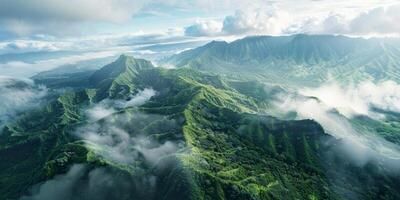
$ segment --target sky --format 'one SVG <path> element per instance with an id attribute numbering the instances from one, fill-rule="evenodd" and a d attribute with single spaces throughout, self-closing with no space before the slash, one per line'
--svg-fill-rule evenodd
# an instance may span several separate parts
<path id="1" fill-rule="evenodd" d="M 247 1 L 237 0 L 0 0 L 0 75 L 14 75 L 15 69 L 22 70 L 29 70 L 20 76 L 27 77 L 37 72 L 53 68 L 58 65 L 68 63 L 68 59 L 63 54 L 62 62 L 58 63 L 58 57 L 52 56 L 56 52 L 69 52 L 71 62 L 78 62 L 85 59 L 86 54 L 92 55 L 86 59 L 108 55 L 115 55 L 126 52 L 139 56 L 151 59 L 162 57 L 201 45 L 212 40 L 225 40 L 229 41 L 251 35 L 286 35 L 302 33 L 311 34 L 337 34 L 366 37 L 376 36 L 380 37 L 387 36 L 396 37 L 400 35 L 400 0 L 289 0 L 251 0 Z M 25 60 L 27 53 L 31 56 L 32 52 L 41 53 L 41 57 L 33 59 L 30 63 Z M 40 68 L 42 62 L 51 64 Z M 35 66 L 35 72 L 28 71 Z M 10 54 L 15 55 L 11 60 Z"/>

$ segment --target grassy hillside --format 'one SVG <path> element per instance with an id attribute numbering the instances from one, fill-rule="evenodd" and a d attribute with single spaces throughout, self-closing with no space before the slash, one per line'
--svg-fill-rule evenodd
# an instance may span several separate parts
<path id="1" fill-rule="evenodd" d="M 380 178 L 379 182 L 371 182 L 353 192 L 364 199 L 397 199 L 400 190 L 397 177 L 382 174 L 379 170 L 362 166 L 354 166 L 339 156 L 327 159 L 326 154 L 331 147 L 326 141 L 340 142 L 325 133 L 321 126 L 313 120 L 286 121 L 262 114 L 269 107 L 268 100 L 270 95 L 282 88 L 274 88 L 264 93 L 249 90 L 254 83 L 227 80 L 220 76 L 205 74 L 195 70 L 185 68 L 169 70 L 153 67 L 150 62 L 122 55 L 118 60 L 93 73 L 86 87 L 65 92 L 41 108 L 27 113 L 6 126 L 0 136 L 0 199 L 17 199 L 24 195 L 44 195 L 46 183 L 59 183 L 62 177 L 75 175 L 77 180 L 68 190 L 71 198 L 89 199 L 94 198 L 93 193 L 104 194 L 96 199 L 289 199 L 348 199 L 348 195 L 334 188 L 340 183 L 332 181 L 327 166 L 332 165 L 350 170 L 350 176 L 339 180 L 361 181 L 365 179 Z M 153 88 L 157 93 L 139 106 L 114 106 L 134 100 L 145 88 Z M 113 111 L 96 119 L 87 114 L 98 105 Z M 90 185 L 98 181 L 102 182 L 106 177 L 107 181 L 93 189 Z M 357 171 L 367 175 L 357 175 Z M 101 170 L 101 179 L 97 176 Z"/>
<path id="2" fill-rule="evenodd" d="M 330 78 L 334 78 L 344 83 L 354 81 L 370 80 L 375 81 L 391 80 L 400 81 L 398 70 L 400 55 L 400 46 L 397 39 L 372 39 L 350 38 L 342 36 L 316 35 L 301 35 L 272 37 L 268 36 L 261 36 L 249 37 L 229 43 L 225 42 L 212 42 L 204 46 L 175 55 L 163 61 L 178 66 L 198 69 L 206 72 L 226 74 L 228 77 L 243 80 L 252 80 L 257 79 L 262 82 L 275 83 L 292 86 L 316 86 Z"/>

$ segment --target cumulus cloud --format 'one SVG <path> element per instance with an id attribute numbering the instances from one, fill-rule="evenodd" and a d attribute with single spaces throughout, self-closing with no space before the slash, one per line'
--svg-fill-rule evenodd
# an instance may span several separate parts
<path id="1" fill-rule="evenodd" d="M 400 35 L 400 26 L 397 24 L 400 19 L 400 4 L 390 5 L 392 6 L 374 8 L 357 14 L 355 17 L 349 17 L 342 13 L 331 13 L 325 17 L 316 18 L 316 17 L 307 18 L 291 25 L 284 31 L 288 33 L 299 33 L 322 34 L 332 34 L 365 35 Z"/>
<path id="2" fill-rule="evenodd" d="M 194 36 L 227 35 L 238 35 L 261 34 L 271 35 L 290 34 L 304 33 L 315 34 L 331 34 L 364 35 L 400 35 L 400 27 L 397 23 L 400 19 L 400 4 L 385 6 L 387 7 L 364 8 L 364 11 L 353 14 L 338 12 L 330 12 L 326 14 L 314 15 L 298 16 L 291 14 L 283 8 L 279 8 L 274 6 L 267 7 L 266 4 L 259 4 L 263 6 L 255 7 L 243 7 L 231 15 L 226 16 L 222 22 L 222 29 L 218 26 L 218 22 L 213 20 L 197 21 L 192 25 L 186 28 L 186 35 Z"/>
<path id="3" fill-rule="evenodd" d="M 228 34 L 267 34 L 274 35 L 281 34 L 282 30 L 287 27 L 290 21 L 290 17 L 289 14 L 282 10 L 280 10 L 273 8 L 275 9 L 260 9 L 244 11 L 240 10 L 237 10 L 234 15 L 228 16 L 224 19 L 223 24 L 223 31 Z"/>
<path id="4" fill-rule="evenodd" d="M 82 34 L 82 25 L 94 24 L 98 22 L 125 23 L 136 14 L 145 13 L 161 13 L 165 15 L 166 10 L 172 11 L 190 11 L 194 10 L 213 11 L 232 11 L 240 7 L 233 15 L 226 16 L 223 21 L 207 20 L 200 20 L 185 28 L 187 36 L 207 36 L 224 33 L 229 34 L 268 34 L 272 35 L 290 33 L 299 33 L 299 31 L 310 33 L 351 34 L 399 34 L 399 29 L 396 23 L 399 18 L 399 5 L 395 5 L 390 1 L 385 1 L 380 4 L 373 2 L 366 2 L 362 5 L 358 2 L 319 3 L 315 5 L 307 6 L 313 2 L 305 1 L 291 6 L 292 2 L 286 1 L 280 2 L 264 0 L 257 0 L 246 2 L 235 0 L 213 1 L 198 1 L 172 0 L 168 1 L 152 0 L 141 0 L 137 1 L 129 0 L 85 0 L 81 1 L 75 0 L 70 1 L 64 0 L 40 0 L 27 2 L 22 0 L 2 0 L 2 6 L 0 10 L 0 25 L 9 31 L 20 35 L 43 34 L 63 35 L 68 34 Z M 364 11 L 354 17 L 354 13 L 348 13 L 352 8 L 354 12 Z M 326 14 L 333 11 L 329 6 L 337 8 L 337 13 Z M 343 15 L 346 19 L 345 24 L 342 23 Z M 388 6 L 375 8 L 377 5 Z M 324 11 L 317 12 L 317 7 Z M 291 13 L 295 11 L 299 13 Z"/>
<path id="5" fill-rule="evenodd" d="M 352 19 L 349 25 L 350 32 L 362 34 L 391 34 L 395 33 L 396 34 L 400 34 L 400 26 L 398 22 L 400 21 L 400 4 L 390 6 L 386 8 L 382 7 L 376 8 L 366 12 L 364 12 L 357 16 L 356 18 Z"/>
<path id="6" fill-rule="evenodd" d="M 15 79 L 8 77 L 0 76 L 0 133 L 2 128 L 8 121 L 13 119 L 21 112 L 25 110 L 33 108 L 38 106 L 42 103 L 41 99 L 47 95 L 47 89 L 43 87 L 35 86 L 32 81 L 28 80 L 19 79 Z"/>
<path id="7" fill-rule="evenodd" d="M 0 24 L 9 31 L 21 35 L 27 35 L 41 33 L 45 33 L 62 35 L 69 34 L 76 34 L 82 29 L 78 27 L 83 23 L 104 22 L 119 23 L 128 21 L 136 14 L 141 13 L 149 13 L 166 12 L 164 11 L 158 11 L 162 8 L 166 8 L 172 10 L 190 10 L 195 9 L 208 10 L 231 9 L 239 6 L 250 5 L 255 3 L 260 4 L 267 1 L 263 0 L 252 1 L 251 3 L 246 3 L 237 0 L 211 1 L 197 0 L 193 1 L 179 0 L 169 0 L 165 1 L 157 0 L 38 0 L 34 1 L 14 0 L 2 0 L 0 11 Z"/>
<path id="8" fill-rule="evenodd" d="M 215 35 L 221 32 L 222 28 L 222 23 L 219 22 L 214 20 L 204 20 L 206 21 L 197 20 L 194 24 L 185 28 L 185 35 L 190 36 L 197 36 L 195 37 L 202 36 L 210 36 Z"/>
<path id="9" fill-rule="evenodd" d="M 254 8 L 242 9 L 236 10 L 233 15 L 226 16 L 222 22 L 211 20 L 196 21 L 192 26 L 186 27 L 185 34 L 189 36 L 204 36 L 227 35 L 235 35 L 258 34 L 262 34 L 277 35 L 282 33 L 287 27 L 291 23 L 291 18 L 289 14 L 283 10 L 274 7 L 270 8 L 267 8 L 263 5 L 262 8 Z"/>
<path id="10" fill-rule="evenodd" d="M 345 15 L 331 13 L 331 14 L 324 18 L 324 17 L 320 18 L 312 17 L 301 20 L 288 26 L 283 32 L 289 34 L 301 33 L 316 34 L 344 34 L 348 32 L 348 20 Z"/>

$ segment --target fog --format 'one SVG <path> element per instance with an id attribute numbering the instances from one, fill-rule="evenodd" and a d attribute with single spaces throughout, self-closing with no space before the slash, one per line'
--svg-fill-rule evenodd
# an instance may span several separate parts
<path id="1" fill-rule="evenodd" d="M 130 95 L 128 100 L 116 100 L 106 99 L 92 106 L 85 110 L 85 112 L 88 118 L 92 121 L 96 121 L 100 119 L 110 115 L 114 113 L 119 109 L 121 109 L 129 107 L 134 107 L 141 106 L 153 96 L 156 94 L 156 91 L 151 88 L 146 88 L 144 89 L 139 91 L 134 95 Z"/>
<path id="2" fill-rule="evenodd" d="M 151 176 L 146 177 L 146 179 L 129 177 L 127 174 L 122 174 L 106 167 L 93 168 L 93 166 L 82 164 L 73 164 L 65 174 L 55 176 L 54 178 L 36 186 L 31 189 L 31 195 L 21 197 L 20 200 L 70 200 L 74 199 L 87 200 L 97 199 L 95 200 L 122 199 L 150 199 L 154 194 L 152 191 L 155 185 L 155 177 Z"/>
<path id="3" fill-rule="evenodd" d="M 158 138 L 158 134 L 170 134 L 179 129 L 179 127 L 174 119 L 169 119 L 164 116 L 144 113 L 137 107 L 149 101 L 156 93 L 153 89 L 147 88 L 125 100 L 119 99 L 107 99 L 89 106 L 84 112 L 87 122 L 76 128 L 72 133 L 78 140 L 82 140 L 87 148 L 93 155 L 92 159 L 100 160 L 107 165 L 103 167 L 91 165 L 73 164 L 65 174 L 57 176 L 32 188 L 31 195 L 22 197 L 21 200 L 74 199 L 150 199 L 155 195 L 157 176 L 151 169 L 162 169 L 172 163 L 175 154 L 184 152 L 184 142 L 175 139 L 171 140 L 167 138 Z M 118 168 L 108 167 L 109 166 L 118 166 Z"/>
<path id="4" fill-rule="evenodd" d="M 356 116 L 361 115 L 368 116 L 377 120 L 384 120 L 385 116 L 379 113 L 373 111 L 372 107 L 378 107 L 385 110 L 397 112 L 400 110 L 399 99 L 400 101 L 400 85 L 390 81 L 376 84 L 370 82 L 366 82 L 355 85 L 351 85 L 344 87 L 336 83 L 330 83 L 317 88 L 306 88 L 299 90 L 297 94 L 288 94 L 280 95 L 277 101 L 274 102 L 275 106 L 285 113 L 293 112 L 297 112 L 297 119 L 313 119 L 322 125 L 325 131 L 340 141 L 340 146 L 335 148 L 341 153 L 346 154 L 355 165 L 362 166 L 371 162 L 382 164 L 391 170 L 400 170 L 400 150 L 399 146 L 383 139 L 373 132 L 359 129 L 351 123 L 351 119 Z"/>
<path id="5" fill-rule="evenodd" d="M 133 95 L 131 95 L 128 100 L 116 100 L 106 99 L 88 108 L 85 112 L 90 123 L 78 128 L 75 133 L 77 137 L 83 139 L 86 143 L 88 148 L 93 150 L 99 156 L 107 160 L 120 164 L 124 164 L 128 165 L 136 162 L 143 157 L 148 164 L 154 165 L 160 158 L 178 151 L 178 145 L 176 142 L 168 141 L 159 142 L 151 138 L 151 134 L 156 134 L 146 132 L 147 123 L 152 123 L 160 120 L 164 127 L 171 127 L 172 129 L 177 126 L 175 120 L 170 119 L 166 119 L 162 116 L 147 114 L 133 109 L 142 105 L 157 93 L 152 88 L 146 88 Z M 131 108 L 134 110 L 123 111 L 127 108 Z"/>
<path id="6" fill-rule="evenodd" d="M 389 111 L 400 112 L 400 85 L 392 81 L 386 81 L 381 83 L 365 82 L 355 85 L 350 85 L 346 87 L 342 87 L 337 83 L 333 82 L 322 86 L 318 88 L 306 88 L 299 91 L 299 93 L 305 96 L 311 96 L 316 97 L 320 100 L 327 106 L 331 108 L 335 108 L 339 110 L 341 114 L 345 115 L 347 117 L 351 117 L 355 115 L 367 115 L 371 117 L 382 117 L 378 113 L 374 113 L 371 109 L 371 107 L 377 107 Z"/>
<path id="7" fill-rule="evenodd" d="M 0 76 L 0 132 L 1 134 L 2 127 L 10 120 L 14 119 L 17 115 L 25 110 L 37 107 L 42 103 L 42 98 L 46 96 L 48 90 L 43 86 L 36 86 L 31 80 L 27 79 L 15 79 L 8 77 Z"/>

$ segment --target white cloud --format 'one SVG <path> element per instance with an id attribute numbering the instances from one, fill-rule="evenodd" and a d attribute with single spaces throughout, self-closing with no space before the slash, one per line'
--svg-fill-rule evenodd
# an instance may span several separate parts
<path id="1" fill-rule="evenodd" d="M 67 21 L 94 20 L 118 22 L 131 18 L 133 13 L 141 8 L 146 1 L 137 0 L 133 1 L 127 0 L 37 0 L 33 1 L 17 0 L 2 0 L 2 5 L 0 8 L 0 18 L 5 19 L 21 19 L 29 21 L 30 20 L 52 20 Z"/>
<path id="2" fill-rule="evenodd" d="M 300 20 L 297 22 L 288 26 L 284 32 L 289 34 L 296 33 L 320 34 L 343 34 L 347 32 L 348 28 L 348 20 L 345 15 L 335 14 L 331 13 L 331 14 L 324 18 L 325 17 L 319 18 L 314 17 L 303 19 L 305 20 Z"/>
<path id="3" fill-rule="evenodd" d="M 197 36 L 195 37 L 202 36 L 212 36 L 218 34 L 222 31 L 222 23 L 219 22 L 214 20 L 197 20 L 194 24 L 185 28 L 185 35 L 190 36 Z"/>
<path id="4" fill-rule="evenodd" d="M 94 153 L 100 157 L 116 163 L 129 165 L 134 163 L 141 159 L 140 157 L 143 156 L 146 162 L 151 165 L 158 164 L 159 160 L 166 156 L 177 152 L 180 146 L 175 142 L 170 141 L 158 142 L 142 132 L 137 124 L 147 124 L 146 120 L 152 122 L 162 119 L 163 116 L 149 115 L 137 111 L 133 113 L 129 113 L 119 112 L 126 107 L 136 107 L 142 105 L 154 95 L 155 91 L 151 89 L 144 89 L 127 101 L 106 99 L 86 111 L 89 120 L 92 122 L 82 127 L 78 128 L 75 134 L 80 138 L 85 140 L 89 149 L 93 149 Z M 172 119 L 164 119 L 162 122 L 165 127 L 172 127 L 177 123 Z M 101 119 L 103 121 L 97 121 Z"/>
<path id="5" fill-rule="evenodd" d="M 68 42 L 53 42 L 49 41 L 33 40 L 13 40 L 15 41 L 0 42 L 0 54 L 5 53 L 19 53 L 30 52 L 47 51 L 51 51 L 66 50 L 71 48 L 72 44 Z"/>
<path id="6" fill-rule="evenodd" d="M 91 52 L 83 53 L 78 55 L 74 55 L 66 56 L 58 58 L 44 60 L 40 60 L 33 63 L 28 63 L 20 61 L 12 61 L 5 63 L 0 63 L 0 74 L 13 77 L 26 78 L 34 75 L 39 72 L 48 70 L 53 69 L 60 66 L 68 64 L 74 64 L 80 61 L 92 60 L 92 59 L 109 57 L 111 56 L 115 56 L 124 52 L 124 48 L 120 50 L 113 50 L 107 51 Z"/>
<path id="7" fill-rule="evenodd" d="M 157 16 L 161 17 L 183 11 L 189 13 L 195 10 L 214 18 L 220 17 L 221 13 L 225 14 L 239 8 L 235 14 L 227 16 L 223 21 L 204 20 L 196 22 L 187 28 L 187 35 L 198 36 L 208 36 L 219 32 L 220 24 L 223 23 L 225 34 L 269 34 L 274 35 L 284 33 L 290 27 L 298 27 L 302 24 L 307 25 L 313 24 L 313 27 L 303 27 L 298 30 L 307 30 L 311 33 L 333 33 L 338 34 L 345 32 L 362 34 L 399 32 L 399 26 L 397 26 L 399 5 L 393 5 L 394 0 L 344 1 L 337 1 L 333 2 L 304 0 L 293 2 L 289 0 L 281 1 L 257 0 L 246 2 L 235 0 L 200 1 L 170 0 L 165 1 L 157 0 L 38 0 L 34 1 L 14 0 L 1 0 L 0 15 L 0 26 L 20 35 L 28 35 L 38 33 L 56 34 L 60 35 L 71 34 L 81 34 L 86 27 L 94 25 L 98 22 L 124 24 L 139 13 L 162 13 Z M 347 21 L 346 27 L 342 26 L 341 21 L 337 21 L 339 15 L 345 15 L 353 20 Z M 303 23 L 308 19 L 314 21 L 311 23 Z M 192 18 L 198 16 L 188 16 Z M 290 18 L 295 19 L 291 22 Z M 382 7 L 373 9 L 378 6 Z"/>
<path id="8" fill-rule="evenodd" d="M 37 0 L 33 1 L 17 0 L 2 0 L 0 8 L 0 22 L 6 30 L 24 36 L 37 33 L 47 33 L 63 35 L 68 34 L 76 34 L 80 28 L 78 25 L 82 25 L 82 22 L 103 22 L 120 23 L 131 19 L 134 13 L 141 9 L 148 0 L 61 0 Z"/>
<path id="9" fill-rule="evenodd" d="M 332 83 L 316 88 L 310 88 L 299 91 L 301 94 L 307 96 L 312 96 L 316 97 L 329 107 L 338 109 L 341 113 L 350 118 L 355 115 L 365 115 L 377 117 L 375 112 L 371 111 L 371 107 L 375 107 L 389 111 L 400 112 L 400 85 L 392 81 L 387 81 L 379 83 L 364 82 L 354 86 L 341 87 L 338 83 Z"/>
<path id="10" fill-rule="evenodd" d="M 252 1 L 251 3 L 244 3 L 238 0 L 209 1 L 199 0 L 192 1 L 180 0 L 169 0 L 165 1 L 157 0 L 37 0 L 33 1 L 17 0 L 1 0 L 0 15 L 0 24 L 7 30 L 18 35 L 27 36 L 31 34 L 42 33 L 48 33 L 58 35 L 75 34 L 79 33 L 83 29 L 78 25 L 86 26 L 85 22 L 92 23 L 101 22 L 122 24 L 130 20 L 133 16 L 139 12 L 156 13 L 162 8 L 170 8 L 175 11 L 180 10 L 200 10 L 204 11 L 232 9 L 240 5 L 246 7 L 255 3 L 259 4 L 267 1 L 263 0 Z M 166 12 L 164 9 L 162 12 Z"/>
<path id="11" fill-rule="evenodd" d="M 342 34 L 363 36 L 376 35 L 400 35 L 400 26 L 398 23 L 400 20 L 400 4 L 383 7 L 378 7 L 359 13 L 354 16 L 350 17 L 342 13 L 331 13 L 324 17 L 315 17 L 307 18 L 289 26 L 286 31 L 288 33 L 299 33 L 322 34 Z"/>
<path id="12" fill-rule="evenodd" d="M 90 120 L 91 121 L 96 121 L 108 116 L 116 112 L 116 110 L 112 108 L 106 106 L 102 104 L 96 104 L 96 105 L 86 111 L 86 114 Z"/>
<path id="13" fill-rule="evenodd" d="M 138 92 L 136 95 L 132 96 L 130 100 L 123 104 L 123 107 L 131 107 L 143 105 L 146 101 L 150 100 L 150 98 L 156 94 L 156 91 L 151 88 L 146 88 L 143 90 Z"/>
<path id="14" fill-rule="evenodd" d="M 310 88 L 299 90 L 301 96 L 293 95 L 283 95 L 279 97 L 275 104 L 281 111 L 288 112 L 295 111 L 299 119 L 313 119 L 323 126 L 325 131 L 341 141 L 342 145 L 340 149 L 350 157 L 352 161 L 359 165 L 363 165 L 368 162 L 380 159 L 382 163 L 386 162 L 387 167 L 394 167 L 398 170 L 400 155 L 400 150 L 398 146 L 379 137 L 369 130 L 359 129 L 353 125 L 350 121 L 355 115 L 365 115 L 371 117 L 381 117 L 370 108 L 374 106 L 382 109 L 400 112 L 400 97 L 399 93 L 400 85 L 390 81 L 377 84 L 370 82 L 365 82 L 355 86 L 342 87 L 337 84 L 333 83 L 316 88 Z M 307 96 L 317 97 L 319 99 L 309 98 Z"/>
<path id="15" fill-rule="evenodd" d="M 77 164 L 72 166 L 66 174 L 56 176 L 54 179 L 49 180 L 40 185 L 39 189 L 34 195 L 30 196 L 25 196 L 21 197 L 21 200 L 42 200 L 59 199 L 61 195 L 65 199 L 72 197 L 73 188 L 77 185 L 79 180 L 85 175 L 85 165 Z"/>
<path id="16" fill-rule="evenodd" d="M 400 34 L 400 4 L 390 6 L 386 8 L 382 7 L 376 8 L 366 12 L 361 13 L 360 15 L 353 19 L 349 24 L 350 28 L 349 28 L 351 33 L 366 34 Z"/>
<path id="17" fill-rule="evenodd" d="M 153 96 L 156 94 L 156 91 L 151 88 L 145 88 L 134 95 L 130 95 L 129 100 L 116 100 L 106 99 L 96 104 L 92 107 L 86 110 L 86 114 L 89 120 L 92 121 L 96 121 L 104 118 L 113 114 L 117 112 L 118 109 L 121 109 L 129 107 L 135 107 L 143 105 L 146 102 Z"/>
<path id="18" fill-rule="evenodd" d="M 227 34 L 267 34 L 274 35 L 281 34 L 283 29 L 287 27 L 291 20 L 289 14 L 284 11 L 274 8 L 272 9 L 259 9 L 243 11 L 244 10 L 237 10 L 234 15 L 228 16 L 224 19 L 223 24 L 223 31 Z"/>
<path id="19" fill-rule="evenodd" d="M 301 33 L 318 34 L 338 34 L 357 35 L 361 36 L 368 35 L 400 35 L 400 25 L 396 22 L 400 21 L 400 4 L 388 5 L 385 7 L 371 7 L 371 4 L 366 7 L 355 9 L 356 13 L 347 13 L 342 10 L 339 12 L 330 11 L 326 14 L 317 13 L 310 13 L 307 15 L 300 15 L 296 13 L 289 13 L 290 9 L 284 7 L 268 6 L 261 3 L 259 7 L 251 6 L 242 8 L 238 10 L 232 15 L 226 16 L 222 22 L 223 23 L 222 30 L 217 26 L 218 22 L 214 20 L 197 21 L 192 25 L 186 28 L 186 34 L 192 36 L 227 35 L 242 35 L 261 34 L 270 35 L 293 34 Z M 216 24 L 213 26 L 210 24 Z"/>
<path id="20" fill-rule="evenodd" d="M 215 20 L 206 20 L 196 21 L 193 25 L 186 27 L 185 34 L 189 36 L 222 36 L 237 35 L 260 34 L 277 35 L 281 34 L 287 27 L 291 23 L 291 18 L 289 14 L 285 11 L 281 9 L 274 7 L 268 7 L 265 5 L 260 6 L 262 7 L 249 6 L 242 9 L 237 9 L 233 15 L 226 16 L 222 22 L 219 22 Z"/>
<path id="21" fill-rule="evenodd" d="M 35 86 L 31 80 L 18 79 L 14 79 L 9 77 L 0 76 L 0 133 L 4 124 L 6 124 L 9 120 L 14 118 L 17 114 L 25 110 L 33 108 L 39 106 L 42 102 L 42 98 L 46 96 L 47 92 L 47 89 L 43 87 L 39 87 Z"/>
<path id="22" fill-rule="evenodd" d="M 119 199 L 125 199 L 128 197 L 137 197 L 140 199 L 153 199 L 154 192 L 157 180 L 155 175 L 149 174 L 140 174 L 140 177 L 127 176 L 119 171 L 114 170 L 106 167 L 95 167 L 83 164 L 73 164 L 69 169 L 66 174 L 57 175 L 51 179 L 30 188 L 30 196 L 22 196 L 19 200 L 52 200 L 56 199 L 61 200 L 82 199 L 83 200 L 94 199 L 98 200 Z"/>

